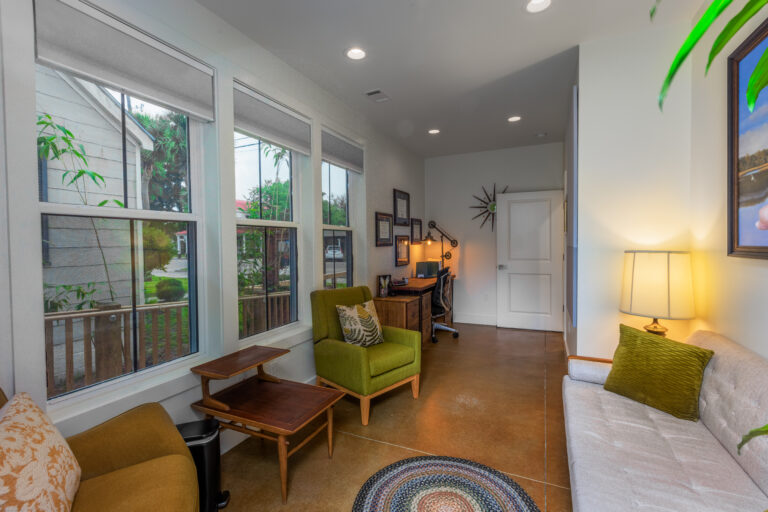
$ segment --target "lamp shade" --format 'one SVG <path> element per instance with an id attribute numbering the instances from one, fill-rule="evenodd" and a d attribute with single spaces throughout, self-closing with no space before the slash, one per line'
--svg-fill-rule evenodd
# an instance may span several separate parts
<path id="1" fill-rule="evenodd" d="M 673 251 L 625 251 L 623 282 L 621 298 L 620 311 L 627 314 L 652 318 L 680 320 L 690 319 L 695 316 L 694 308 L 691 263 L 690 253 Z"/>

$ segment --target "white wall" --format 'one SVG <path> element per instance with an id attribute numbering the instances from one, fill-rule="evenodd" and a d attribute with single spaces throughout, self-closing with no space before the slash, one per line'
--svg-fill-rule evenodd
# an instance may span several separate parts
<path id="1" fill-rule="evenodd" d="M 243 347 L 238 341 L 235 254 L 234 186 L 232 77 L 237 77 L 255 88 L 313 119 L 313 141 L 312 166 L 316 174 L 302 177 L 302 243 L 306 249 L 300 257 L 301 281 L 300 312 L 302 324 L 286 331 L 263 335 L 258 342 L 291 348 L 292 353 L 269 365 L 270 372 L 296 380 L 308 380 L 314 377 L 308 292 L 322 283 L 322 262 L 320 213 L 320 128 L 325 126 L 366 146 L 364 195 L 369 203 L 368 210 L 357 217 L 354 227 L 356 249 L 355 278 L 358 283 L 371 282 L 375 273 L 396 273 L 394 267 L 394 250 L 373 249 L 373 209 L 392 212 L 392 187 L 411 192 L 412 217 L 423 215 L 424 161 L 377 132 L 362 116 L 196 3 L 183 0 L 102 0 L 94 3 L 142 29 L 207 62 L 216 69 L 217 123 L 204 128 L 204 213 L 207 225 L 201 241 L 205 248 L 205 265 L 201 275 L 203 357 L 214 357 Z M 39 261 L 40 238 L 29 234 L 39 232 L 39 209 L 33 173 L 10 170 L 32 168 L 34 161 L 34 94 L 33 31 L 31 3 L 0 2 L 3 50 L 5 117 L 21 120 L 18 130 L 4 138 L 13 165 L 4 166 L 2 180 L 14 186 L 14 196 L 0 200 L 0 226 L 10 222 L 11 256 L 27 253 L 27 262 L 9 270 L 24 287 L 13 287 L 11 311 L 14 319 L 13 341 L 15 361 L 13 368 L 6 364 L 12 354 L 5 337 L 8 307 L 0 311 L 0 361 L 0 383 L 10 391 L 29 390 L 40 403 L 45 397 L 45 372 L 43 347 L 42 296 Z M 161 401 L 178 422 L 193 417 L 189 404 L 200 397 L 198 380 L 183 366 L 171 370 L 146 373 L 128 385 L 119 380 L 108 383 L 85 398 L 76 396 L 48 410 L 67 436 L 147 400 Z M 9 271 L 4 252 L 0 261 L 0 284 L 4 283 Z M 3 204 L 9 198 L 24 208 L 7 214 Z M 4 306 L 2 293 L 9 288 L 1 286 L 0 307 Z M 0 227 L 0 241 L 6 235 Z"/>
<path id="2" fill-rule="evenodd" d="M 578 302 L 577 306 L 579 355 L 611 357 L 618 341 L 618 323 L 623 322 L 633 326 L 643 326 L 649 319 L 619 315 L 618 310 L 624 250 L 631 249 L 689 249 L 689 232 L 691 145 L 691 70 L 688 64 L 679 71 L 662 113 L 656 105 L 657 96 L 670 62 L 690 28 L 688 23 L 664 25 L 658 21 L 643 31 L 616 35 L 584 43 L 580 46 L 579 91 Z M 684 338 L 689 332 L 689 322 L 666 322 L 672 339 Z M 721 125 L 725 117 L 720 114 L 713 123 Z M 721 190 L 725 183 L 722 179 L 717 188 Z"/>
<path id="3" fill-rule="evenodd" d="M 705 70 L 709 50 L 716 32 L 703 39 L 693 56 L 693 109 L 691 122 L 692 140 L 690 185 L 692 207 L 691 224 L 697 311 L 700 318 L 695 327 L 714 329 L 768 358 L 768 317 L 765 313 L 768 300 L 768 261 L 727 257 L 727 56 L 763 21 L 764 16 L 759 15 L 745 26 L 714 62 L 706 77 Z"/>
<path id="4" fill-rule="evenodd" d="M 454 258 L 448 263 L 456 274 L 454 301 L 455 320 L 461 322 L 496 325 L 496 233 L 490 229 L 490 221 L 480 230 L 480 220 L 471 218 L 478 212 L 469 206 L 479 204 L 472 194 L 483 197 L 481 185 L 490 193 L 495 182 L 499 193 L 505 186 L 509 186 L 508 192 L 518 192 L 563 189 L 563 143 L 548 144 L 432 158 L 425 161 L 426 197 L 426 221 L 433 220 L 459 241 L 459 247 L 452 251 Z M 439 258 L 439 243 L 425 250 L 426 257 Z"/>

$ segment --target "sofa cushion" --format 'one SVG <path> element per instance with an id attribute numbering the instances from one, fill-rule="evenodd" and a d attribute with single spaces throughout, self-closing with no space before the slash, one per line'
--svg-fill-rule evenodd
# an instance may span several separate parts
<path id="1" fill-rule="evenodd" d="M 715 355 L 705 371 L 700 398 L 700 408 L 701 420 L 732 456 L 767 495 L 768 492 L 768 437 L 757 437 L 742 447 L 741 454 L 737 454 L 737 445 L 749 430 L 765 425 L 768 415 L 768 361 L 751 351 L 716 333 L 699 330 L 688 339 L 690 343 L 715 351 Z"/>
<path id="2" fill-rule="evenodd" d="M 81 470 L 75 457 L 65 440 L 46 415 L 26 393 L 18 393 L 10 399 L 0 420 L 0 509 L 5 510 L 52 512 L 69 512 L 80 480 Z"/>
<path id="3" fill-rule="evenodd" d="M 605 383 L 605 389 L 614 392 L 686 420 L 699 421 L 699 396 L 704 370 L 713 355 L 712 351 L 695 346 L 677 342 L 624 325 L 620 325 L 620 341 L 614 355 L 612 368 Z"/>
<path id="4" fill-rule="evenodd" d="M 607 391 L 597 384 L 575 381 L 566 376 L 563 383 L 566 431 L 574 512 L 654 511 L 659 512 L 731 512 L 760 511 L 768 509 L 768 498 L 708 430 L 703 422 L 683 421 L 639 403 Z"/>
<path id="5" fill-rule="evenodd" d="M 406 365 L 414 361 L 415 355 L 414 350 L 410 347 L 394 343 L 388 343 L 384 342 L 367 348 L 371 377 L 380 375 L 392 370 Z"/>
<path id="6" fill-rule="evenodd" d="M 153 459 L 83 481 L 75 498 L 72 512 L 132 512 L 142 510 L 154 510 L 166 512 L 196 512 L 198 508 L 198 495 L 196 475 L 196 469 L 190 458 L 174 454 Z"/>

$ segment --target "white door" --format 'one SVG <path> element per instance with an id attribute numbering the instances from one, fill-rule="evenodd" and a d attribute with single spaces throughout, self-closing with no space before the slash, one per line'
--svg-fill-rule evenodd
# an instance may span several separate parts
<path id="1" fill-rule="evenodd" d="M 544 191 L 538 192 L 504 194 L 497 196 L 497 325 L 501 327 L 555 331 L 563 331 L 563 248 L 564 217 L 562 191 Z"/>

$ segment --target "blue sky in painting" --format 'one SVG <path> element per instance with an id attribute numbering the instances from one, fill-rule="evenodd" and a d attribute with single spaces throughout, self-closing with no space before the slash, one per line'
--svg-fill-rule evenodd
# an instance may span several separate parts
<path id="1" fill-rule="evenodd" d="M 739 156 L 755 152 L 768 147 L 768 90 L 764 90 L 759 97 L 753 112 L 749 111 L 746 99 L 746 91 L 750 77 L 758 62 L 768 46 L 768 38 L 759 44 L 755 49 L 740 62 L 739 69 L 739 129 L 740 141 Z"/>

